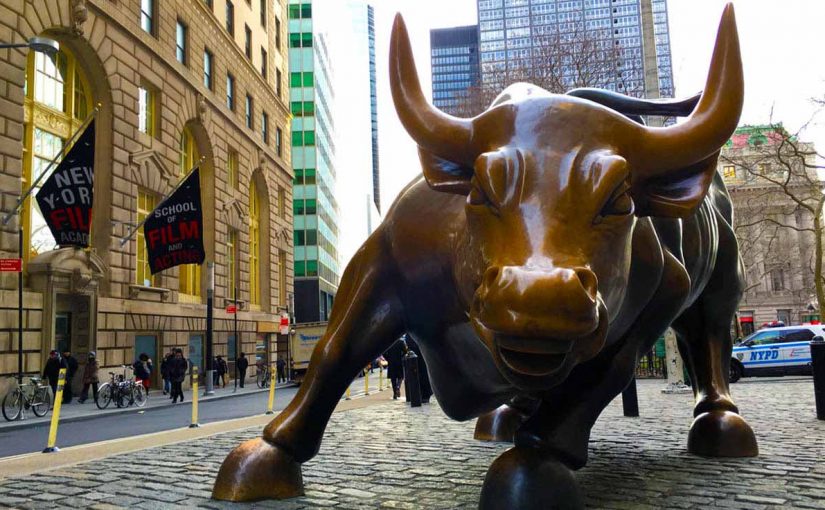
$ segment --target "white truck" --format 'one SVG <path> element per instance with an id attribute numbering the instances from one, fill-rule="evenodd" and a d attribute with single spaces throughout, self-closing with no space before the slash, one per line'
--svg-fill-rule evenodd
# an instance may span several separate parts
<path id="1" fill-rule="evenodd" d="M 291 334 L 290 343 L 290 367 L 291 380 L 296 383 L 300 383 L 303 379 L 307 371 L 312 353 L 316 345 L 326 331 L 327 326 L 327 322 L 316 322 L 314 323 L 302 323 L 293 325 L 295 333 Z"/>

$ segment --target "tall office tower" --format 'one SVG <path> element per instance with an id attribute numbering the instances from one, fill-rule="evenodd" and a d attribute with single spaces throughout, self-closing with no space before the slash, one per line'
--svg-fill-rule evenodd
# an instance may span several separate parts
<path id="1" fill-rule="evenodd" d="M 380 179 L 379 162 L 377 106 L 376 56 L 375 45 L 375 22 L 374 9 L 371 5 L 367 5 L 367 36 L 369 48 L 370 103 L 371 121 L 372 170 L 373 178 L 373 201 L 379 214 L 381 210 Z"/>
<path id="2" fill-rule="evenodd" d="M 640 97 L 672 97 L 674 93 L 672 75 L 666 0 L 478 0 L 480 54 L 483 83 L 495 82 L 503 74 L 527 68 L 538 58 L 545 63 L 558 67 L 558 82 L 563 89 L 582 85 L 581 76 L 573 62 L 576 51 L 588 51 L 593 82 L 584 85 L 597 86 Z"/>
<path id="3" fill-rule="evenodd" d="M 310 322 L 327 320 L 339 282 L 338 241 L 338 208 L 334 194 L 336 177 L 335 127 L 333 117 L 335 96 L 331 86 L 333 70 L 325 27 L 330 27 L 334 21 L 322 2 L 307 0 L 289 0 L 289 47 L 290 93 L 292 120 L 292 163 L 295 176 L 293 195 L 294 230 L 295 312 L 296 322 Z"/>
<path id="4" fill-rule="evenodd" d="M 480 81 L 478 31 L 478 25 L 439 29 L 430 30 L 433 101 L 434 105 L 443 111 L 456 115 L 462 103 L 462 98 L 466 97 L 469 88 L 478 85 Z"/>

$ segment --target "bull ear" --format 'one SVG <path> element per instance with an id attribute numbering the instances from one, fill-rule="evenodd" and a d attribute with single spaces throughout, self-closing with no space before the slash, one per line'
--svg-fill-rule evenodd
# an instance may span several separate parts
<path id="1" fill-rule="evenodd" d="M 439 157 L 419 146 L 419 155 L 422 165 L 423 173 L 426 181 L 431 188 L 436 191 L 465 195 L 469 194 L 471 187 L 470 182 L 473 175 L 473 169 Z"/>
<path id="2" fill-rule="evenodd" d="M 652 216 L 672 218 L 686 218 L 693 214 L 706 196 L 715 175 L 719 153 L 718 151 L 709 157 L 681 170 L 662 176 L 639 180 L 632 183 L 631 190 L 638 216 Z"/>

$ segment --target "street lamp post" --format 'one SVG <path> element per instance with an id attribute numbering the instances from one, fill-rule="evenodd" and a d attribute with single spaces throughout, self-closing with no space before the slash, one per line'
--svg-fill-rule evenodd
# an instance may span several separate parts
<path id="1" fill-rule="evenodd" d="M 20 259 L 20 270 L 18 273 L 18 384 L 22 386 L 23 374 L 23 270 L 22 266 L 23 254 L 23 232 L 22 221 L 18 221 L 18 256 Z M 56 40 L 40 37 L 32 37 L 25 43 L 0 43 L 0 49 L 21 48 L 30 48 L 31 50 L 41 52 L 51 57 L 55 56 L 59 50 L 59 46 Z M 6 224 L 12 213 L 6 217 L 3 224 Z"/>

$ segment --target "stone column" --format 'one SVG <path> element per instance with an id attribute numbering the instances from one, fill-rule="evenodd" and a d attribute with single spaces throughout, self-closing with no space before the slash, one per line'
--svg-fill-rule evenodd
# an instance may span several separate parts
<path id="1" fill-rule="evenodd" d="M 678 351 L 676 335 L 672 329 L 668 328 L 664 335 L 665 339 L 666 362 L 667 376 L 667 385 L 662 391 L 662 393 L 672 394 L 677 393 L 688 393 L 693 390 L 684 383 L 684 368 L 683 361 Z"/>

